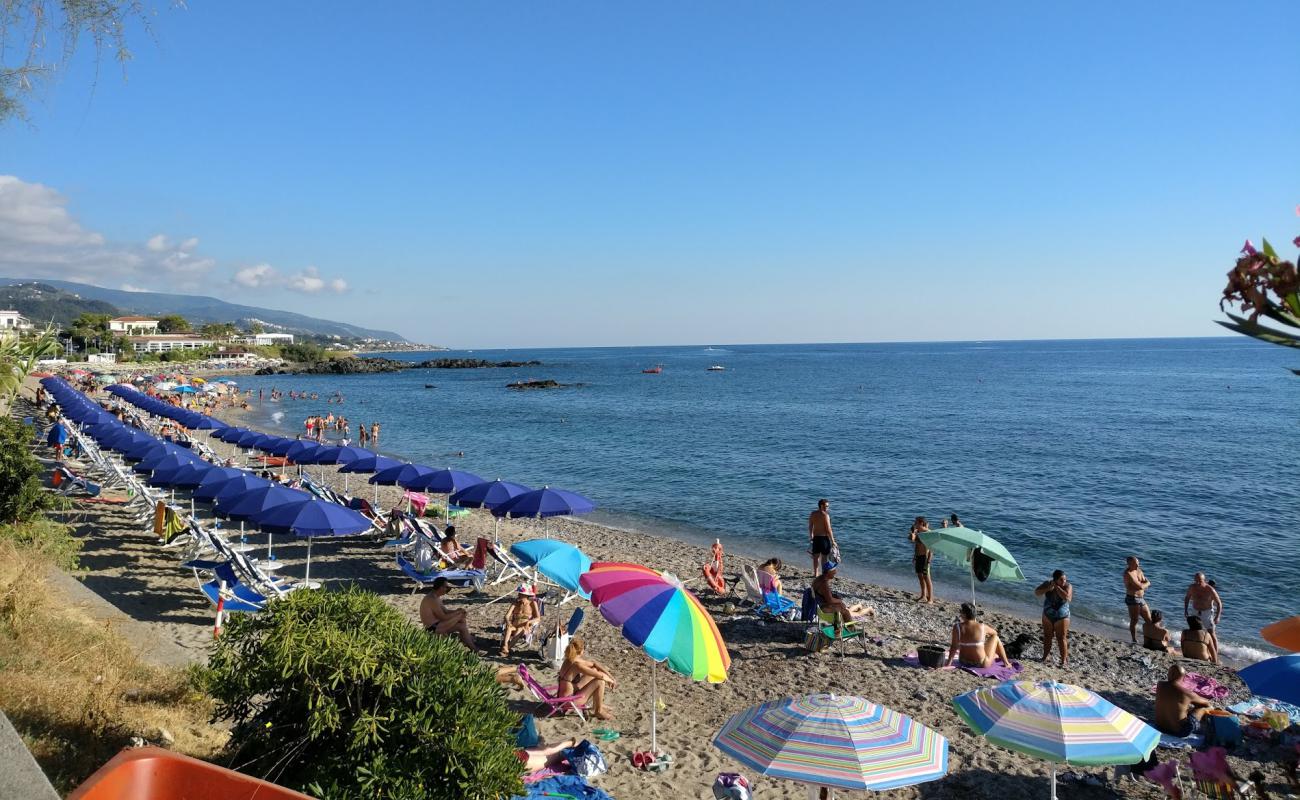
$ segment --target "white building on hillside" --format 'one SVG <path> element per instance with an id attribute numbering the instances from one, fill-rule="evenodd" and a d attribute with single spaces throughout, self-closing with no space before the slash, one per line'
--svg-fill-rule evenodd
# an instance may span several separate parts
<path id="1" fill-rule="evenodd" d="M 0 310 L 0 337 L 7 337 L 32 328 L 31 323 L 16 310 Z"/>
<path id="2" fill-rule="evenodd" d="M 214 341 L 197 335 L 189 334 L 163 334 L 159 335 L 135 336 L 129 337 L 129 341 L 134 351 L 138 353 L 161 352 L 198 349 L 213 346 Z"/>
<path id="3" fill-rule="evenodd" d="M 258 333 L 242 337 L 239 341 L 244 344 L 259 346 L 265 346 L 294 344 L 294 335 L 286 333 Z"/>
<path id="4" fill-rule="evenodd" d="M 139 316 L 125 316 L 111 319 L 109 323 L 111 333 L 124 334 L 130 336 L 145 336 L 157 334 L 158 320 Z"/>

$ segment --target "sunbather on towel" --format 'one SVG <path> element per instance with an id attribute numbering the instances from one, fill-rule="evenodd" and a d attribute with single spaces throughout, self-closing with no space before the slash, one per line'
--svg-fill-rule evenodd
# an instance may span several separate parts
<path id="1" fill-rule="evenodd" d="M 426 631 L 439 635 L 456 635 L 472 651 L 477 652 L 478 648 L 474 638 L 468 627 L 466 612 L 462 609 L 448 610 L 441 599 L 452 589 L 450 583 L 444 576 L 433 580 L 430 590 L 425 593 L 420 606 L 420 620 Z"/>
<path id="2" fill-rule="evenodd" d="M 1170 665 L 1167 680 L 1157 683 L 1155 706 L 1155 727 L 1162 732 L 1179 737 L 1186 737 L 1197 731 L 1202 713 L 1212 707 L 1210 702 L 1183 687 L 1182 682 L 1186 672 L 1179 664 Z"/>
<path id="3" fill-rule="evenodd" d="M 607 668 L 598 662 L 580 657 L 584 651 L 583 641 L 578 638 L 573 638 L 566 648 L 563 662 L 558 673 L 557 695 L 561 697 L 580 696 L 589 703 L 593 716 L 601 720 L 608 720 L 614 717 L 604 705 L 604 693 L 607 688 L 612 690 L 617 688 L 617 682 Z"/>
<path id="4" fill-rule="evenodd" d="M 541 746 L 516 750 L 516 756 L 524 766 L 525 772 L 532 773 L 548 767 L 555 768 L 564 760 L 563 751 L 577 746 L 577 739 L 571 738 L 555 745 L 546 747 Z"/>
<path id="5" fill-rule="evenodd" d="M 516 598 L 507 609 L 505 617 L 503 639 L 500 655 L 505 658 L 510 652 L 510 643 L 513 638 L 521 635 L 526 636 L 539 624 L 541 616 L 536 599 L 536 594 L 532 585 L 524 583 L 518 587 Z"/>
<path id="6" fill-rule="evenodd" d="M 994 627 L 977 621 L 977 611 L 971 603 L 962 603 L 960 610 L 960 619 L 954 623 L 950 648 L 946 662 L 950 666 L 956 657 L 963 667 L 981 668 L 992 666 L 996 657 L 1005 665 L 1011 666 L 1011 661 Z"/>

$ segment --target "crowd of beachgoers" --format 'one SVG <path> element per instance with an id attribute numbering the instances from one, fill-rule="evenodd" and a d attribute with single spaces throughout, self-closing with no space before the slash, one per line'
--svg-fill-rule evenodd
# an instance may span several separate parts
<path id="1" fill-rule="evenodd" d="M 1144 767 L 1181 762 L 1186 773 L 1193 729 L 1230 706 L 1267 715 L 1234 671 L 1217 662 L 1214 635 L 1224 602 L 1199 572 L 1186 593 L 1188 628 L 1177 646 L 1161 612 L 1144 603 L 1150 586 L 1136 556 L 1117 566 L 1116 588 L 1123 586 L 1132 642 L 1119 642 L 1067 627 L 1074 587 L 1060 571 L 1035 586 L 1042 613 L 1030 619 L 935 598 L 929 574 L 934 552 L 926 543 L 932 526 L 918 517 L 909 531 L 919 593 L 859 583 L 841 575 L 829 501 L 821 501 L 806 521 L 811 570 L 735 552 L 725 540 L 709 547 L 566 518 L 499 520 L 480 510 L 457 511 L 457 517 L 409 514 L 413 501 L 432 513 L 438 506 L 396 486 L 367 488 L 356 496 L 375 521 L 370 534 L 318 545 L 310 563 L 311 579 L 327 587 L 352 581 L 379 593 L 433 635 L 454 635 L 492 664 L 521 712 L 538 708 L 519 666 L 587 709 L 586 715 L 558 714 L 537 721 L 545 745 L 520 754 L 528 769 L 554 763 L 555 743 L 588 737 L 604 749 L 611 771 L 592 781 L 615 797 L 707 797 L 718 772 L 746 771 L 709 744 L 714 734 L 738 711 L 769 699 L 811 693 L 860 696 L 909 716 L 948 737 L 948 776 L 932 783 L 891 791 L 896 796 L 958 797 L 970 794 L 1039 798 L 1047 792 L 1044 762 L 992 745 L 964 724 L 951 703 L 957 695 L 1011 678 L 1080 684 L 1164 731 L 1167 742 Z M 501 555 L 512 545 L 541 538 L 563 540 L 597 561 L 641 563 L 682 577 L 716 622 L 731 660 L 725 682 L 692 681 L 651 667 L 651 662 L 616 629 L 593 613 L 555 650 L 558 633 L 582 602 L 510 565 L 484 564 L 484 542 Z M 77 509 L 90 558 L 85 584 L 201 661 L 218 620 L 209 603 L 154 531 L 122 506 L 97 502 Z M 1296 736 L 1272 731 L 1242 716 L 1247 734 L 1226 761 L 1243 787 L 1253 782 L 1261 793 L 1293 787 Z M 305 487 L 343 499 L 349 484 L 334 468 L 296 468 L 291 462 L 215 445 L 212 456 L 296 488 Z M 1165 792 L 1156 780 L 1117 779 L 1106 769 L 1066 766 L 1062 778 L 1073 797 L 1159 797 Z M 221 392 L 156 393 L 174 403 L 244 425 L 252 406 L 272 399 L 231 388 Z M 339 443 L 348 434 L 342 396 L 304 397 L 328 407 L 305 418 L 302 438 Z M 121 416 L 157 431 L 161 426 L 84 376 L 73 376 L 77 387 Z M 303 567 L 307 552 L 299 540 L 270 535 L 276 570 L 287 575 Z M 748 774 L 760 797 L 803 797 L 804 786 Z M 480 566 L 500 566 L 502 580 L 424 580 L 422 576 L 472 572 Z M 209 445 L 203 432 L 186 430 L 172 422 L 163 433 Z M 653 719 L 659 750 L 673 755 L 671 765 L 647 754 Z M 74 453 L 59 456 L 70 471 L 88 468 Z M 200 526 L 220 524 L 200 508 L 194 517 Z M 799 621 L 807 598 L 814 600 L 812 622 Z M 383 545 L 405 539 L 416 544 L 402 553 Z M 963 528 L 954 514 L 933 531 Z M 926 655 L 941 650 L 932 669 Z"/>

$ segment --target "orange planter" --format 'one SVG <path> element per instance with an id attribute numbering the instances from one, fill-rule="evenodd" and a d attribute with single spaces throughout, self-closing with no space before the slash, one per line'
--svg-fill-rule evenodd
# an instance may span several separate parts
<path id="1" fill-rule="evenodd" d="M 313 800 L 309 796 L 238 772 L 156 747 L 147 747 L 122 750 L 68 796 L 68 800 L 119 800 L 123 798 L 134 800 Z"/>

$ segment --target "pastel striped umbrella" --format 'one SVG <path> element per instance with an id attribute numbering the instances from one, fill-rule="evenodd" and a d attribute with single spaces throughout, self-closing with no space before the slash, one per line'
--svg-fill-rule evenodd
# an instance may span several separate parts
<path id="1" fill-rule="evenodd" d="M 1141 720 L 1086 689 L 1052 681 L 1009 681 L 1004 683 L 963 694 L 952 700 L 956 710 L 969 727 L 998 745 L 1052 762 L 1051 797 L 1056 798 L 1056 762 L 1093 766 L 1137 763 L 1147 758 L 1159 742 L 1159 733 Z"/>
<path id="2" fill-rule="evenodd" d="M 700 602 L 675 576 L 638 565 L 618 562 L 595 562 L 579 579 L 580 588 L 591 593 L 591 600 L 607 621 L 619 627 L 626 639 L 643 650 L 655 663 L 664 662 L 670 670 L 696 681 L 725 682 L 731 659 L 715 622 Z M 657 752 L 657 697 L 656 670 L 652 670 L 652 752 Z"/>
<path id="3" fill-rule="evenodd" d="M 835 788 L 885 790 L 941 779 L 948 772 L 948 742 L 944 736 L 906 716 L 858 697 L 814 694 L 765 702 L 732 716 L 714 738 L 714 745 L 738 761 L 768 776 Z"/>

